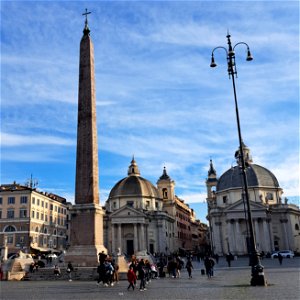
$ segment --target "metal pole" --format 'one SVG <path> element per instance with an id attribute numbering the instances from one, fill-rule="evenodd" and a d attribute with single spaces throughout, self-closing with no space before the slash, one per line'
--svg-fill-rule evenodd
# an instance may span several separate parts
<path id="1" fill-rule="evenodd" d="M 212 54 L 211 67 L 216 67 L 217 65 L 214 60 L 213 51 L 219 48 L 223 48 L 226 52 L 227 56 L 228 70 L 229 77 L 231 76 L 233 88 L 235 105 L 236 117 L 238 133 L 239 143 L 239 156 L 242 172 L 242 176 L 244 187 L 244 192 L 246 201 L 249 230 L 250 238 L 250 248 L 249 252 L 250 258 L 250 264 L 252 267 L 252 272 L 251 285 L 254 286 L 258 285 L 262 285 L 266 286 L 266 283 L 263 270 L 263 266 L 260 264 L 260 260 L 256 248 L 255 234 L 254 234 L 249 195 L 248 188 L 246 171 L 246 167 L 243 150 L 243 142 L 241 132 L 239 114 L 235 82 L 236 69 L 234 48 L 239 44 L 243 44 L 247 46 L 247 61 L 253 60 L 250 52 L 249 47 L 246 43 L 242 42 L 237 43 L 233 48 L 232 46 L 229 33 L 227 36 L 228 47 L 228 51 L 225 47 L 217 47 L 213 50 Z"/>
<path id="2" fill-rule="evenodd" d="M 236 116 L 238 132 L 239 143 L 240 153 L 241 164 L 242 174 L 244 186 L 247 209 L 248 222 L 250 237 L 250 245 L 251 249 L 250 250 L 251 266 L 253 267 L 259 263 L 259 258 L 257 254 L 255 237 L 253 227 L 252 216 L 251 212 L 249 196 L 247 180 L 246 172 L 246 168 L 245 161 L 243 153 L 243 142 L 241 134 L 238 105 L 236 91 L 234 74 L 232 56 L 229 56 L 229 65 L 232 81 L 234 93 L 235 108 L 236 112 Z"/>

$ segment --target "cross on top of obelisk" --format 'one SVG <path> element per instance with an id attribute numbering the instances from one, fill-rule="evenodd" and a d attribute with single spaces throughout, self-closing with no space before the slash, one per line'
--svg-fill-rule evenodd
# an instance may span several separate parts
<path id="1" fill-rule="evenodd" d="M 83 31 L 84 35 L 88 35 L 90 31 L 88 26 L 88 22 L 87 15 L 92 13 L 90 11 L 89 13 L 86 7 L 85 13 L 81 14 L 84 16 L 85 16 L 85 26 Z"/>

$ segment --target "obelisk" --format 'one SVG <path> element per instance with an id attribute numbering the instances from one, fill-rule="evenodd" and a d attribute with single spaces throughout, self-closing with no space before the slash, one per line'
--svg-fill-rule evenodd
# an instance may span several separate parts
<path id="1" fill-rule="evenodd" d="M 96 115 L 96 99 L 95 86 L 94 63 L 94 50 L 88 25 L 87 15 L 91 12 L 85 11 L 85 25 L 80 45 L 79 81 L 78 102 L 77 148 L 76 159 L 76 169 L 75 204 L 72 208 L 70 213 L 70 246 L 66 254 L 65 261 L 71 261 L 74 265 L 81 266 L 96 266 L 98 262 L 98 253 L 107 251 L 103 245 L 103 211 L 99 203 L 99 182 L 97 132 Z"/>

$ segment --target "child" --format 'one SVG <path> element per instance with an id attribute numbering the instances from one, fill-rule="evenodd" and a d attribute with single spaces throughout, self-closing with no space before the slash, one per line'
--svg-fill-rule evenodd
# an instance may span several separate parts
<path id="1" fill-rule="evenodd" d="M 130 288 L 131 286 L 134 291 L 135 286 L 134 288 L 134 284 L 136 283 L 137 278 L 132 266 L 130 266 L 127 274 L 127 278 L 129 283 L 129 285 L 127 289 L 128 291 Z"/>

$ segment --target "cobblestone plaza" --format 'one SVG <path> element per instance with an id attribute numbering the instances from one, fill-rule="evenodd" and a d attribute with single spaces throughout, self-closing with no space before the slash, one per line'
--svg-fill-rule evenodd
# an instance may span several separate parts
<path id="1" fill-rule="evenodd" d="M 284 259 L 283 264 L 279 265 L 277 259 L 264 259 L 262 262 L 265 267 L 265 275 L 268 282 L 268 287 L 250 287 L 250 269 L 247 258 L 240 258 L 236 261 L 234 261 L 231 268 L 227 267 L 225 259 L 221 258 L 218 265 L 215 268 L 215 276 L 209 280 L 205 275 L 201 275 L 201 269 L 203 266 L 201 263 L 193 262 L 195 268 L 193 272 L 193 279 L 188 279 L 186 269 L 182 271 L 181 278 L 163 278 L 155 280 L 148 284 L 146 291 L 140 292 L 136 287 L 135 291 L 127 291 L 128 282 L 124 280 L 112 287 L 98 287 L 94 281 L 25 281 L 2 281 L 0 284 L 0 298 L 4 300 L 35 299 L 43 300 L 46 299 L 108 299 L 112 300 L 119 299 L 177 299 L 210 299 L 214 300 L 223 299 L 241 299 L 245 300 L 264 299 L 278 299 L 282 300 L 289 299 L 299 299 L 300 289 L 300 285 L 299 281 L 300 275 L 300 258 L 297 257 L 293 259 Z"/>

